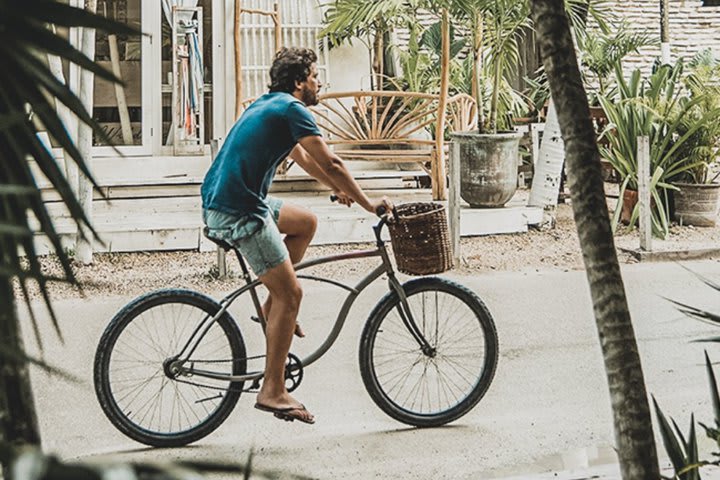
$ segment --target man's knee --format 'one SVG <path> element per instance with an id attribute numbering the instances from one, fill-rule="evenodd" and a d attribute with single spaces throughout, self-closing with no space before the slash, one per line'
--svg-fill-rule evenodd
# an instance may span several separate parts
<path id="1" fill-rule="evenodd" d="M 314 236 L 318 226 L 318 220 L 317 216 L 313 213 L 312 212 L 308 212 L 308 217 L 306 222 L 307 226 L 306 229 L 308 233 L 309 236 Z"/>
<path id="2" fill-rule="evenodd" d="M 294 284 L 280 290 L 273 291 L 269 292 L 272 299 L 273 305 L 282 304 L 287 308 L 291 310 L 298 310 L 303 296 L 302 288 L 297 281 Z"/>

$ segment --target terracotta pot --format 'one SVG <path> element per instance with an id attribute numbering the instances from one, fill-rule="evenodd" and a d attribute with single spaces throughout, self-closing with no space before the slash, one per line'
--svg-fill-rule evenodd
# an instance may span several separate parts
<path id="1" fill-rule="evenodd" d="M 718 210 L 718 206 L 720 195 L 720 184 L 713 183 L 709 184 L 695 184 L 675 183 L 674 185 L 681 189 L 675 193 L 675 220 L 682 225 L 690 225 L 704 227 L 713 227 L 717 224 Z"/>
<path id="2" fill-rule="evenodd" d="M 624 190 L 620 221 L 625 225 L 629 225 L 632 214 L 634 209 L 638 202 L 638 192 L 635 190 L 627 189 L 625 191 Z M 655 200 L 651 196 L 651 207 L 655 207 Z"/>
<path id="3" fill-rule="evenodd" d="M 620 221 L 625 225 L 629 225 L 632 213 L 638 201 L 638 192 L 635 190 L 626 189 L 624 192 L 623 197 L 622 207 Z"/>

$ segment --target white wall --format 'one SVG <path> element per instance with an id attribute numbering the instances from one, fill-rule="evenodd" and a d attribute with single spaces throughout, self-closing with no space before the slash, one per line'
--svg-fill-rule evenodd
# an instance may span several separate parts
<path id="1" fill-rule="evenodd" d="M 322 91 L 340 92 L 346 91 L 369 90 L 370 84 L 370 63 L 368 49 L 359 41 L 354 41 L 352 46 L 345 45 L 331 50 L 329 58 L 330 68 L 330 88 Z"/>

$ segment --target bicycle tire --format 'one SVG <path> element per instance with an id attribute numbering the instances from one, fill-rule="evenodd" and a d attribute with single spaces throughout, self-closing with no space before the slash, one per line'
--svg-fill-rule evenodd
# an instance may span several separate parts
<path id="1" fill-rule="evenodd" d="M 468 288 L 446 279 L 435 277 L 425 277 L 406 282 L 403 287 L 417 325 L 436 352 L 434 358 L 425 355 L 404 324 L 396 309 L 400 302 L 397 292 L 389 292 L 375 307 L 369 316 L 362 333 L 359 351 L 360 371 L 365 386 L 374 403 L 385 413 L 397 421 L 417 427 L 434 427 L 443 425 L 462 417 L 478 404 L 487 391 L 494 377 L 498 359 L 498 341 L 496 328 L 490 313 L 480 298 Z M 461 390 L 456 384 L 447 381 L 438 364 L 443 361 L 450 366 L 449 372 L 460 372 L 465 366 L 450 357 L 453 345 L 460 353 L 467 343 L 477 333 L 482 334 L 482 346 L 484 353 L 478 366 L 477 377 L 468 382 L 467 390 L 455 394 L 452 387 Z M 418 386 L 412 405 L 398 400 L 405 384 L 398 389 L 388 386 L 389 381 L 406 371 L 409 377 L 416 372 L 416 365 L 422 364 L 421 377 L 434 375 L 437 380 L 437 407 L 432 409 L 433 393 L 428 386 L 425 390 Z M 462 324 L 452 316 L 444 319 L 443 325 L 455 330 L 451 339 L 447 333 L 440 334 L 439 328 L 443 315 L 437 312 L 449 302 L 456 303 L 456 308 L 467 313 L 468 319 Z M 435 315 L 434 332 L 432 319 L 426 319 L 426 313 Z M 410 367 L 399 358 L 406 353 Z M 449 401 L 447 406 L 440 406 L 443 396 Z M 391 370 L 383 373 L 382 368 L 387 364 Z M 420 396 L 420 406 L 416 406 L 418 391 Z M 408 400 L 415 390 L 413 386 L 410 390 Z M 425 399 L 429 408 L 422 409 Z M 448 390 L 453 393 L 454 399 L 449 398 Z M 386 353 L 394 348 L 399 349 L 394 353 Z M 456 337 L 460 340 L 456 343 L 450 342 Z M 422 380 L 417 380 L 415 385 L 421 385 Z M 477 323 L 478 332 L 472 330 Z"/>
<path id="2" fill-rule="evenodd" d="M 193 313 L 213 316 L 222 308 L 214 300 L 197 292 L 177 289 L 167 289 L 149 293 L 134 300 L 117 313 L 108 325 L 99 342 L 94 363 L 94 386 L 101 408 L 114 426 L 131 439 L 155 447 L 175 447 L 187 445 L 208 435 L 220 426 L 236 405 L 244 382 L 228 382 L 225 391 L 220 390 L 224 382 L 211 386 L 194 387 L 196 381 L 206 382 L 192 376 L 190 387 L 164 374 L 162 355 L 177 354 L 186 341 L 179 338 L 187 331 L 188 339 L 193 329 L 192 320 L 199 322 L 200 317 L 192 317 Z M 212 355 L 232 355 L 231 361 L 208 360 L 217 363 L 231 363 L 225 368 L 238 375 L 246 373 L 246 350 L 240 330 L 230 314 L 225 312 L 211 328 L 212 341 L 207 340 L 207 345 L 221 340 L 226 351 Z M 159 406 L 155 407 L 146 426 L 145 419 L 150 412 L 149 407 L 139 422 L 137 417 L 143 412 L 144 405 L 136 410 L 133 401 L 151 385 L 156 385 L 159 380 Z M 129 393 L 122 391 L 132 387 L 123 387 L 129 380 L 122 380 L 115 377 L 131 374 L 138 369 L 154 372 L 152 376 L 145 379 Z M 173 392 L 165 388 L 172 388 L 175 392 L 169 419 L 170 429 L 153 428 L 152 421 L 157 414 L 158 424 L 168 414 L 163 409 L 163 400 Z M 159 329 L 169 327 L 169 322 L 179 337 L 171 342 L 168 353 L 160 343 L 165 339 Z M 178 398 L 181 392 L 190 392 L 197 397 L 217 392 L 218 397 L 197 398 L 194 402 Z M 189 410 L 195 413 L 197 423 L 186 428 L 182 424 L 182 412 L 190 419 Z M 188 308 L 190 312 L 178 333 L 175 322 L 181 320 L 177 310 L 182 312 Z M 134 350 L 142 358 L 135 360 L 124 360 L 123 341 L 131 355 Z M 174 318 L 158 320 L 168 309 Z M 149 349 L 157 358 L 150 360 L 144 356 Z M 207 403 L 219 399 L 212 410 L 207 408 Z M 206 417 L 201 419 L 196 410 L 205 410 Z M 136 395 L 129 403 L 125 404 L 124 397 Z M 178 427 L 174 427 L 176 405 Z M 202 342 L 198 350 L 207 350 Z M 134 348 L 139 343 L 144 349 Z"/>

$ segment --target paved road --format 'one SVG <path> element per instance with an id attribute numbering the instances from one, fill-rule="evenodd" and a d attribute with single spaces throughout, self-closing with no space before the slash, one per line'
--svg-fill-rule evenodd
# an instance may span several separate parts
<path id="1" fill-rule="evenodd" d="M 252 408 L 254 397 L 245 394 L 226 423 L 214 434 L 191 447 L 172 450 L 148 450 L 117 433 L 99 410 L 92 388 L 92 360 L 96 344 L 109 317 L 130 299 L 117 297 L 55 302 L 66 340 L 62 346 L 46 328 L 46 360 L 73 372 L 83 380 L 74 384 L 33 371 L 33 379 L 46 449 L 66 458 L 111 454 L 115 458 L 244 460 L 252 448 L 256 453 L 255 463 L 258 468 L 276 468 L 320 478 L 476 479 L 548 471 L 581 465 L 596 456 L 596 462 L 609 461 L 613 434 L 602 360 L 593 321 L 588 289 L 583 272 L 496 273 L 471 277 L 450 276 L 474 289 L 486 302 L 496 320 L 500 338 L 500 362 L 494 382 L 486 397 L 472 412 L 449 427 L 425 430 L 408 429 L 388 418 L 373 404 L 362 385 L 357 364 L 358 337 L 367 313 L 382 294 L 383 284 L 375 285 L 360 297 L 336 346 L 308 371 L 297 395 L 319 417 L 316 426 L 281 422 Z M 717 308 L 719 296 L 677 264 L 634 264 L 623 269 L 649 390 L 684 429 L 692 412 L 707 423 L 712 420 L 702 354 L 705 346 L 689 340 L 720 332 L 710 326 L 685 319 L 661 297 L 670 297 L 708 308 Z M 306 287 L 305 307 L 300 315 L 309 337 L 299 343 L 298 352 L 309 351 L 328 323 L 324 310 L 336 300 L 326 288 Z M 720 273 L 718 261 L 686 263 L 694 270 L 718 280 Z M 34 340 L 27 334 L 28 349 L 35 350 Z M 708 453 L 712 446 L 703 440 L 700 447 Z M 251 346 L 260 339 L 250 336 L 246 341 Z M 720 360 L 716 348 L 709 349 Z M 233 312 L 242 319 L 244 312 Z"/>

